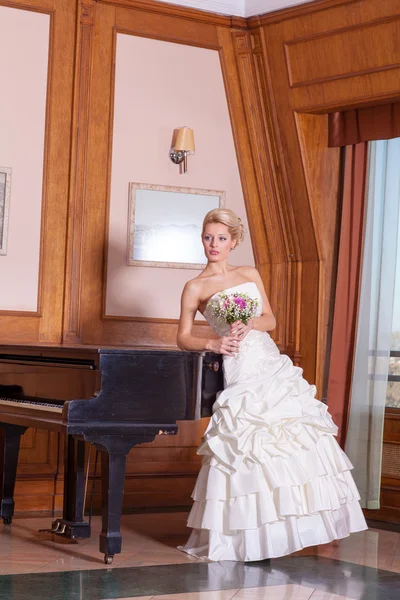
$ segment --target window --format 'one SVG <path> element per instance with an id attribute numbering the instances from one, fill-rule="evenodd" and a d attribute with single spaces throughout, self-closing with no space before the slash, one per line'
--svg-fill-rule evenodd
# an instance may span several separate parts
<path id="1" fill-rule="evenodd" d="M 390 356 L 388 381 L 386 401 L 386 407 L 395 408 L 400 408 L 400 238 L 397 245 L 396 273 L 395 282 L 395 289 L 393 310 L 392 331 L 392 340 Z M 400 231 L 400 223 L 399 228 Z"/>
<path id="2" fill-rule="evenodd" d="M 393 258 L 396 262 L 395 286 L 394 291 L 393 313 L 392 324 L 392 339 L 390 355 L 386 401 L 386 408 L 396 408 L 400 409 L 400 235 L 397 241 L 397 252 Z M 398 230 L 400 233 L 400 210 L 399 213 L 399 225 Z M 397 169 L 400 169 L 400 164 L 397 159 Z M 395 188 L 393 193 L 398 193 Z M 392 142 L 398 141 L 398 138 Z M 400 203 L 400 198 L 397 199 Z"/>

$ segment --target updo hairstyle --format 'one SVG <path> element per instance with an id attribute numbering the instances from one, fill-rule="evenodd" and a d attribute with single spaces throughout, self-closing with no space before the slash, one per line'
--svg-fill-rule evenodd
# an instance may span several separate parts
<path id="1" fill-rule="evenodd" d="M 244 227 L 240 218 L 231 210 L 227 208 L 217 208 L 208 212 L 205 217 L 203 223 L 203 233 L 206 226 L 211 223 L 219 223 L 227 226 L 233 241 L 236 240 L 236 246 L 240 244 L 244 239 Z"/>

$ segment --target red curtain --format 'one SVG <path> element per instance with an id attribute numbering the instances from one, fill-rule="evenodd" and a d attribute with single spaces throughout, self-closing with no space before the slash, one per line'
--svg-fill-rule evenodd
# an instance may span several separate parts
<path id="1" fill-rule="evenodd" d="M 329 115 L 329 136 L 328 145 L 329 147 L 354 145 L 360 142 L 383 139 L 390 139 L 396 137 L 400 137 L 400 102 L 333 113 Z"/>
<path id="2" fill-rule="evenodd" d="M 365 192 L 367 165 L 367 143 L 363 142 L 355 145 L 347 146 L 345 152 L 343 195 L 337 277 L 330 358 L 327 397 L 329 410 L 336 424 L 339 428 L 338 441 L 343 448 L 346 436 L 349 409 L 352 373 L 356 336 L 358 304 L 361 276 L 365 204 Z"/>

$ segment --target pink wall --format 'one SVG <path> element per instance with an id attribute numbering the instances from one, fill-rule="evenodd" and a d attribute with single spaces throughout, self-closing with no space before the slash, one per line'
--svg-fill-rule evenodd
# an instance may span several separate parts
<path id="1" fill-rule="evenodd" d="M 49 15 L 0 6 L 0 79 L 1 83 L 0 104 L 0 167 L 12 167 L 12 173 L 7 252 L 6 256 L 0 255 L 0 310 L 16 310 L 37 311 L 41 210 L 47 75 L 49 36 Z"/>
<path id="2" fill-rule="evenodd" d="M 111 315 L 175 318 L 179 317 L 179 303 L 181 291 L 186 281 L 196 276 L 200 271 L 184 269 L 126 266 L 127 244 L 128 184 L 132 182 L 221 190 L 226 191 L 226 205 L 239 214 L 247 225 L 243 198 L 219 58 L 217 51 L 148 39 L 124 34 L 117 34 L 117 49 L 109 237 L 106 314 Z M 190 156 L 188 174 L 179 176 L 179 168 L 170 161 L 168 155 L 173 129 L 185 125 L 194 128 L 196 151 L 195 156 Z M 246 240 L 232 255 L 232 264 L 255 264 L 248 235 Z"/>

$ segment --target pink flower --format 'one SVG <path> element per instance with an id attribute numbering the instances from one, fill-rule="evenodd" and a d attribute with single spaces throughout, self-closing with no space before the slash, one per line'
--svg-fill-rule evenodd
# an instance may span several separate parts
<path id="1" fill-rule="evenodd" d="M 237 297 L 235 298 L 234 299 L 234 303 L 240 307 L 242 309 L 246 308 L 247 304 L 245 300 L 242 298 Z"/>

